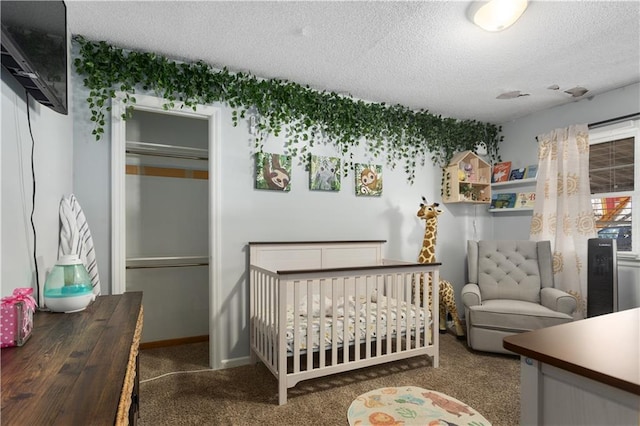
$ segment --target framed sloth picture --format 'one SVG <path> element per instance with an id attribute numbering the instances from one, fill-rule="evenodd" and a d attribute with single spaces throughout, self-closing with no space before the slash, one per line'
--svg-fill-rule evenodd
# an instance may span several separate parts
<path id="1" fill-rule="evenodd" d="M 255 154 L 256 166 L 256 170 L 255 189 L 261 189 L 282 191 L 286 192 L 291 190 L 291 177 L 292 163 L 291 156 L 269 153 L 264 153 L 260 152 Z"/>
<path id="2" fill-rule="evenodd" d="M 356 196 L 381 196 L 383 187 L 382 172 L 382 165 L 375 165 L 360 163 L 355 164 L 355 184 Z"/>

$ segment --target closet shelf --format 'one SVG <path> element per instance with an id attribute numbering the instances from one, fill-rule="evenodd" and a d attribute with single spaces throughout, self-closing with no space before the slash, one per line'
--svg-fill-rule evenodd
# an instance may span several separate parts
<path id="1" fill-rule="evenodd" d="M 208 149 L 196 148 L 163 144 L 152 143 L 133 141 L 126 141 L 126 153 L 133 155 L 150 155 L 155 156 L 177 158 L 199 160 L 209 160 Z"/>
<path id="2" fill-rule="evenodd" d="M 164 268 L 178 267 L 182 267 L 205 266 L 209 265 L 209 256 L 162 256 L 158 257 L 148 257 L 126 258 L 126 269 Z"/>

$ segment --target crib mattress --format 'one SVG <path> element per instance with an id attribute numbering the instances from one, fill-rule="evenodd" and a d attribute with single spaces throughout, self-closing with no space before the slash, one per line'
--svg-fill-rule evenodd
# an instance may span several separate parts
<path id="1" fill-rule="evenodd" d="M 391 302 L 378 303 L 374 302 L 361 303 L 356 316 L 354 302 L 347 304 L 347 316 L 344 315 L 344 307 L 338 307 L 335 322 L 332 312 L 327 312 L 327 315 L 318 315 L 314 311 L 311 316 L 305 314 L 299 315 L 297 338 L 296 341 L 301 352 L 306 352 L 308 348 L 307 337 L 309 322 L 311 326 L 313 351 L 320 350 L 320 332 L 321 324 L 324 323 L 324 349 L 330 349 L 333 345 L 333 334 L 334 324 L 337 329 L 336 344 L 341 348 L 345 343 L 345 323 L 347 328 L 347 345 L 366 342 L 367 330 L 369 328 L 372 341 L 376 339 L 379 332 L 380 338 L 386 338 L 389 333 L 391 337 L 406 336 L 408 332 L 415 337 L 416 331 L 416 316 L 418 320 L 418 332 L 422 332 L 425 324 L 425 310 L 403 302 L 396 303 L 390 298 Z M 288 305 L 286 334 L 287 350 L 289 354 L 293 354 L 294 344 L 295 318 L 294 308 Z M 398 315 L 400 319 L 398 324 Z M 398 334 L 398 325 L 400 329 Z"/>

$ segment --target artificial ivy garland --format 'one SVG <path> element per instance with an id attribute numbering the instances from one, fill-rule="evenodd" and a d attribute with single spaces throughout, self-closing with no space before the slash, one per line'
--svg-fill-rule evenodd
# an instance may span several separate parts
<path id="1" fill-rule="evenodd" d="M 250 119 L 256 150 L 261 151 L 266 137 L 271 134 L 277 136 L 282 133 L 286 136 L 284 152 L 294 157 L 307 158 L 311 148 L 318 143 L 332 143 L 344 159 L 345 173 L 354 167 L 354 149 L 363 142 L 374 159 L 386 154 L 386 164 L 392 168 L 402 161 L 410 183 L 414 181 L 416 164 L 424 165 L 430 153 L 433 164 L 445 167 L 456 152 L 475 149 L 479 143 L 484 143 L 492 162 L 499 161 L 498 143 L 503 140 L 498 126 L 473 120 L 460 120 L 434 115 L 425 110 L 414 111 L 400 105 L 367 102 L 331 92 L 314 90 L 306 86 L 280 79 L 261 79 L 248 73 L 233 73 L 225 68 L 218 70 L 203 62 L 181 63 L 153 53 L 126 51 L 103 42 L 95 42 L 78 35 L 72 39 L 80 45 L 80 53 L 74 62 L 77 72 L 84 77 L 84 84 L 90 91 L 87 101 L 95 127 L 92 133 L 98 141 L 104 132 L 105 112 L 111 110 L 109 101 L 116 96 L 117 89 L 125 94 L 124 101 L 127 106 L 123 119 L 130 118 L 135 102 L 136 87 L 153 91 L 166 100 L 165 109 L 174 108 L 176 101 L 195 110 L 198 104 L 223 103 L 232 108 L 233 125 L 237 126 L 241 119 Z"/>

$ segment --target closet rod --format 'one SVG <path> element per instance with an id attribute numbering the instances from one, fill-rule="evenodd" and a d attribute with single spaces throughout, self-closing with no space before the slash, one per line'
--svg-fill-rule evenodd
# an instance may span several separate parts
<path id="1" fill-rule="evenodd" d="M 640 112 L 635 112 L 637 113 L 627 114 L 629 115 L 620 116 L 605 120 L 593 123 L 589 123 L 588 126 L 590 129 L 603 126 L 609 124 L 621 121 L 635 117 L 640 116 Z"/>
<path id="2" fill-rule="evenodd" d="M 204 266 L 208 266 L 210 264 L 207 262 L 203 263 L 195 263 L 173 264 L 168 264 L 144 265 L 130 266 L 126 266 L 125 269 L 140 269 L 163 268 L 186 267 Z"/>
<path id="3" fill-rule="evenodd" d="M 199 160 L 208 160 L 208 157 L 203 156 L 199 156 L 184 154 L 162 153 L 151 152 L 143 151 L 139 151 L 127 149 L 126 154 L 136 155 L 153 156 L 164 157 L 184 159 Z"/>
<path id="4" fill-rule="evenodd" d="M 161 256 L 159 257 L 148 257 L 130 258 L 126 259 L 127 263 L 124 269 L 135 269 L 158 268 L 186 267 L 199 266 L 205 266 L 209 265 L 208 256 Z"/>

